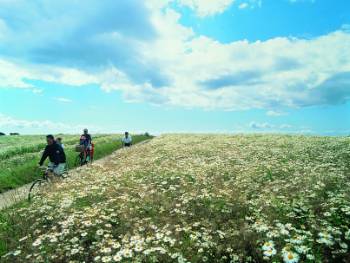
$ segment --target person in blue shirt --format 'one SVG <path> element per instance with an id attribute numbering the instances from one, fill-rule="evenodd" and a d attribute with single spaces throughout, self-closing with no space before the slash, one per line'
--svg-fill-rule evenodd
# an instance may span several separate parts
<path id="1" fill-rule="evenodd" d="M 83 133 L 80 138 L 80 145 L 84 146 L 84 163 L 88 162 L 87 161 L 87 157 L 91 158 L 90 157 L 90 153 L 91 149 L 92 139 L 91 135 L 88 133 L 88 129 L 84 129 Z"/>

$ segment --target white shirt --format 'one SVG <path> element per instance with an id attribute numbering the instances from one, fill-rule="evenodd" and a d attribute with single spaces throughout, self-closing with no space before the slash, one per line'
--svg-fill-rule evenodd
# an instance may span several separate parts
<path id="1" fill-rule="evenodd" d="M 130 135 L 126 138 L 125 136 L 122 140 L 122 142 L 125 143 L 131 143 L 132 141 L 132 139 Z"/>

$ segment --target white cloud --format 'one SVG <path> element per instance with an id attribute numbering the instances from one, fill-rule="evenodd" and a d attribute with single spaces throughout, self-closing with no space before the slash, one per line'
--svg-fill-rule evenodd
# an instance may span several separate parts
<path id="1" fill-rule="evenodd" d="M 350 35 L 343 31 L 339 31 L 310 40 L 303 39 L 277 38 L 262 42 L 237 41 L 227 44 L 222 44 L 212 39 L 201 36 L 196 37 L 192 31 L 178 24 L 179 14 L 169 9 L 165 14 L 159 13 L 154 17 L 154 23 L 159 34 L 159 38 L 144 48 L 146 61 L 158 61 L 166 75 L 174 81 L 170 85 L 155 91 L 158 96 L 162 96 L 168 104 L 190 107 L 217 108 L 233 109 L 266 108 L 273 106 L 299 107 L 306 105 L 317 105 L 320 101 L 314 101 L 316 96 L 310 96 L 310 92 L 316 91 L 320 85 L 340 72 L 350 71 L 350 54 L 345 51 L 350 49 Z M 325 98 L 324 103 L 334 103 Z M 319 97 L 328 95 L 320 92 Z"/>
<path id="2" fill-rule="evenodd" d="M 77 69 L 67 68 L 61 68 L 53 67 L 55 68 L 47 69 L 46 72 L 47 72 L 51 70 L 52 72 L 50 75 L 46 76 L 46 80 L 49 81 L 58 82 L 74 86 L 82 86 L 84 85 L 98 83 L 98 81 L 94 75 Z"/>
<path id="3" fill-rule="evenodd" d="M 8 62 L 10 61 L 2 60 L 0 58 L 0 87 L 11 88 L 34 88 L 34 86 L 26 83 L 23 80 L 24 78 L 32 76 L 32 73 L 27 69 L 23 67 L 23 68 L 14 63 Z"/>
<path id="4" fill-rule="evenodd" d="M 249 7 L 248 3 L 244 2 L 245 3 L 242 3 L 238 6 L 240 10 L 241 9 L 245 9 Z"/>
<path id="5" fill-rule="evenodd" d="M 277 125 L 266 122 L 256 122 L 254 121 L 249 124 L 249 127 L 254 130 L 272 130 L 276 131 L 285 130 L 290 130 L 294 127 L 293 126 L 289 124 L 283 124 Z"/>
<path id="6" fill-rule="evenodd" d="M 294 126 L 287 124 L 283 124 L 278 127 L 281 129 L 290 129 Z"/>
<path id="7" fill-rule="evenodd" d="M 31 129 L 35 130 L 40 129 L 40 130 L 44 128 L 48 130 L 48 131 L 57 130 L 57 131 L 62 130 L 66 131 L 69 130 L 75 129 L 76 126 L 68 125 L 63 123 L 46 120 L 39 121 L 37 120 L 27 120 L 14 118 L 0 113 L 0 128 L 9 131 L 14 131 L 26 129 Z"/>
<path id="8" fill-rule="evenodd" d="M 257 7 L 261 7 L 262 5 L 262 0 L 246 0 L 242 2 L 241 1 L 233 0 L 176 0 L 178 1 L 174 0 L 173 1 L 177 2 L 181 5 L 186 6 L 194 10 L 199 17 L 204 17 L 216 15 L 222 13 L 228 9 L 232 5 L 237 3 L 239 9 L 244 9 L 249 7 L 252 8 Z M 168 1 L 169 2 L 172 0 Z"/>
<path id="9" fill-rule="evenodd" d="M 272 110 L 270 110 L 266 112 L 266 115 L 269 116 L 273 117 L 277 117 L 282 116 L 287 114 L 284 112 Z"/>
<path id="10" fill-rule="evenodd" d="M 0 58 L 0 88 L 28 88 L 33 90 L 33 92 L 37 93 L 41 92 L 33 85 L 28 83 L 26 80 L 39 80 L 64 84 L 74 86 L 81 86 L 89 84 L 94 84 L 98 83 L 98 79 L 93 75 L 78 69 L 72 68 L 64 68 L 56 66 L 28 64 L 28 63 L 13 62 Z"/>
<path id="11" fill-rule="evenodd" d="M 261 7 L 262 3 L 262 0 L 230 0 L 151 0 L 147 2 L 147 5 L 153 9 L 159 9 L 167 7 L 169 3 L 173 3 L 177 4 L 181 6 L 185 6 L 193 10 L 199 17 L 203 18 L 205 17 L 217 15 L 224 12 L 234 4 L 238 4 L 238 9 L 244 9 L 250 7 L 252 8 L 257 7 Z"/>
<path id="12" fill-rule="evenodd" d="M 76 124 L 78 125 L 64 123 L 53 120 L 29 120 L 16 118 L 0 113 L 0 131 L 7 133 L 13 132 L 26 133 L 38 134 L 36 133 L 59 133 L 63 132 L 68 133 L 77 133 L 81 132 L 83 128 L 89 127 L 94 132 L 101 132 L 100 128 L 89 125 L 89 126 L 81 124 Z"/>
<path id="13" fill-rule="evenodd" d="M 252 9 L 256 7 L 261 7 L 262 5 L 262 0 L 245 0 L 241 2 L 238 6 L 239 9 L 243 9 L 250 8 Z"/>
<path id="14" fill-rule="evenodd" d="M 224 12 L 234 1 L 235 0 L 178 0 L 178 2 L 182 5 L 188 6 L 196 11 L 198 15 L 202 17 L 209 16 L 220 13 Z"/>
<path id="15" fill-rule="evenodd" d="M 236 109 L 263 108 L 274 106 L 300 107 L 306 105 L 316 105 L 320 102 L 319 98 L 324 97 L 323 103 L 335 103 L 327 99 L 327 94 L 322 94 L 320 85 L 340 72 L 350 71 L 350 54 L 345 51 L 350 49 L 350 35 L 345 32 L 340 31 L 309 40 L 301 39 L 277 38 L 262 42 L 239 41 L 226 44 L 222 44 L 212 39 L 203 36 L 195 37 L 193 33 L 177 22 L 179 15 L 173 11 L 168 11 L 165 15 L 155 18 L 160 36 L 157 41 L 145 47 L 145 54 L 146 60 L 157 61 L 161 64 L 164 72 L 174 82 L 170 85 L 155 91 L 159 96 L 163 96 L 165 101 L 173 105 L 192 107 Z M 311 95 L 319 89 L 319 94 Z"/>
<path id="16" fill-rule="evenodd" d="M 265 122 L 266 123 L 251 122 L 249 125 L 250 128 L 255 129 L 270 129 L 274 127 L 274 126 L 270 124 Z"/>
<path id="17" fill-rule="evenodd" d="M 112 63 L 92 69 L 45 64 L 32 64 L 16 61 L 0 60 L 0 83 L 1 87 L 35 88 L 24 79 L 35 79 L 75 86 L 94 84 L 100 85 L 104 91 L 120 90 L 126 100 L 130 102 L 145 101 L 154 104 L 176 106 L 192 108 L 197 107 L 208 109 L 238 110 L 255 108 L 262 109 L 275 109 L 279 107 L 303 107 L 307 106 L 340 104 L 350 99 L 350 91 L 347 87 L 350 80 L 350 32 L 341 30 L 312 39 L 304 39 L 280 37 L 263 41 L 249 42 L 245 40 L 224 44 L 204 36 L 197 36 L 192 29 L 179 24 L 180 14 L 157 0 L 153 0 L 147 3 L 152 12 L 150 22 L 157 36 L 156 38 L 131 42 L 137 53 L 130 53 L 130 57 L 136 57 L 145 76 L 141 80 L 134 76 L 140 68 L 125 69 L 125 64 Z M 167 80 L 157 85 L 152 80 L 154 74 L 158 74 L 156 78 L 163 77 Z M 114 32 L 110 42 L 123 37 L 123 33 Z M 199 1 L 183 2 L 194 6 L 199 5 Z M 228 2 L 221 2 L 221 6 L 229 5 Z M 259 5 L 261 1 L 253 1 Z M 202 2 L 204 7 L 207 1 Z"/>
<path id="18" fill-rule="evenodd" d="M 314 3 L 317 1 L 315 0 L 289 0 L 290 3 L 294 3 L 305 2 Z"/>
<path id="19" fill-rule="evenodd" d="M 59 97 L 55 98 L 55 100 L 63 103 L 70 103 L 74 102 L 70 99 L 62 97 Z"/>

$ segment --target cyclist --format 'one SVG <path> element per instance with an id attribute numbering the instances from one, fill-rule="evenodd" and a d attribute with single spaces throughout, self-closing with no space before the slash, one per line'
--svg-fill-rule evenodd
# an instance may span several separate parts
<path id="1" fill-rule="evenodd" d="M 47 135 L 46 138 L 47 142 L 47 146 L 46 146 L 38 166 L 43 166 L 44 161 L 49 157 L 49 161 L 48 168 L 56 175 L 61 175 L 65 172 L 66 162 L 66 158 L 65 153 L 63 149 L 55 140 L 53 135 Z"/>
<path id="2" fill-rule="evenodd" d="M 132 138 L 127 131 L 126 133 L 125 131 L 125 136 L 123 137 L 122 142 L 124 147 L 130 147 L 132 144 Z"/>
<path id="3" fill-rule="evenodd" d="M 91 149 L 92 147 L 91 142 L 92 144 L 92 139 L 90 134 L 88 133 L 88 129 L 85 128 L 82 135 L 81 134 L 80 141 L 80 145 L 84 146 L 84 159 L 83 163 L 87 163 L 87 156 L 90 156 Z"/>

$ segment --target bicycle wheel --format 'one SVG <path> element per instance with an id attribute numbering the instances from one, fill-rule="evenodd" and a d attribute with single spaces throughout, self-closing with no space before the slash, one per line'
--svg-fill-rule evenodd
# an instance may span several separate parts
<path id="1" fill-rule="evenodd" d="M 35 181 L 34 181 L 29 190 L 28 197 L 28 201 L 31 201 L 33 197 L 38 195 L 42 190 L 46 186 L 48 185 L 49 181 L 44 179 L 39 179 Z"/>
<path id="2" fill-rule="evenodd" d="M 86 164 L 92 163 L 91 154 L 91 153 L 89 150 L 87 153 L 86 160 Z"/>

